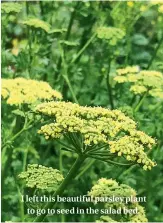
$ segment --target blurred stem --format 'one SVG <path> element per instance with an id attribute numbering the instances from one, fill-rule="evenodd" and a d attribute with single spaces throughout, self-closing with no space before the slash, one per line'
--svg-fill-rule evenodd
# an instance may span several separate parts
<path id="1" fill-rule="evenodd" d="M 73 63 L 77 60 L 80 55 L 81 57 L 81 55 L 90 44 L 92 42 L 96 35 L 96 34 L 95 32 L 92 36 L 85 44 L 81 49 L 72 60 L 70 63 L 72 64 Z"/>
<path id="2" fill-rule="evenodd" d="M 31 72 L 32 66 L 32 32 L 30 28 L 28 27 L 27 26 L 28 32 L 28 38 L 29 52 L 29 67 L 28 65 L 29 69 L 28 67 L 29 77 Z"/>
<path id="3" fill-rule="evenodd" d="M 91 160 L 91 161 L 86 164 L 88 165 L 85 165 L 85 166 L 81 171 L 76 177 L 76 179 L 79 179 L 90 167 L 94 164 L 96 160 L 94 159 Z"/>
<path id="4" fill-rule="evenodd" d="M 146 91 L 142 96 L 139 101 L 137 105 L 135 106 L 134 111 L 135 112 L 137 112 L 141 106 L 145 98 L 148 94 L 148 91 Z"/>
<path id="5" fill-rule="evenodd" d="M 152 57 L 151 60 L 150 60 L 148 65 L 146 69 L 149 69 L 151 66 L 157 55 L 157 53 L 163 41 L 163 35 L 158 43 L 157 47 L 155 49 Z"/>
<path id="6" fill-rule="evenodd" d="M 1 160 L 5 162 L 3 163 L 2 164 L 2 182 L 4 182 L 4 178 L 10 165 L 12 161 L 12 156 L 14 147 L 10 147 L 7 151 L 8 146 L 12 144 L 14 141 L 16 139 L 24 132 L 31 128 L 32 127 L 31 123 L 32 123 L 32 119 L 31 121 L 30 120 L 28 124 L 25 120 L 25 122 L 23 128 L 17 133 L 8 141 L 2 146 L 3 148 L 1 159 Z"/>
<path id="7" fill-rule="evenodd" d="M 15 139 L 19 137 L 24 131 L 26 131 L 32 127 L 32 125 L 31 125 L 33 121 L 34 120 L 32 120 L 27 123 L 26 119 L 23 127 L 23 128 L 13 136 L 9 139 L 11 140 L 5 142 L 2 146 L 3 151 L 2 153 L 2 154 L 2 158 L 4 154 L 3 153 L 4 152 L 5 154 L 6 146 L 7 146 L 15 141 Z"/>
<path id="8" fill-rule="evenodd" d="M 68 26 L 67 31 L 65 37 L 65 39 L 63 39 L 67 41 L 69 38 L 71 31 L 74 20 L 76 15 L 76 11 L 80 3 L 79 0 L 76 4 L 76 6 L 74 8 L 73 13 L 72 11 Z M 57 76 L 61 68 L 62 59 L 61 55 L 60 57 L 57 65 L 57 74 L 56 72 Z M 54 79 L 56 79 L 56 74 L 55 77 Z"/>
<path id="9" fill-rule="evenodd" d="M 109 98 L 111 109 L 114 109 L 114 104 L 113 99 L 112 90 L 110 82 L 110 74 L 111 64 L 111 60 L 109 60 L 109 65 L 108 70 L 106 76 L 106 83 L 108 92 Z"/>
<path id="10" fill-rule="evenodd" d="M 63 164 L 62 159 L 63 155 L 62 157 L 63 153 L 62 155 L 62 150 L 60 147 L 59 161 L 59 169 L 62 174 L 63 174 Z M 63 213 L 61 216 L 61 222 L 65 222 L 66 221 L 65 216 Z M 61 209 L 64 209 L 64 203 L 61 203 Z"/>
<path id="11" fill-rule="evenodd" d="M 131 100 L 130 105 L 131 107 L 133 105 L 136 99 L 136 95 L 134 94 Z"/>
<path id="12" fill-rule="evenodd" d="M 63 64 L 63 68 L 64 74 L 62 76 L 64 79 L 69 88 L 73 98 L 74 102 L 78 104 L 78 101 L 76 97 L 73 89 L 71 85 L 70 81 L 68 77 L 67 69 L 67 65 L 65 61 L 64 52 L 64 51 L 61 47 L 60 45 L 61 55 L 61 56 Z"/>
<path id="13" fill-rule="evenodd" d="M 65 178 L 60 185 L 57 190 L 52 196 L 55 197 L 58 195 L 60 196 L 62 195 L 64 191 L 75 177 L 76 177 L 76 175 L 79 170 L 85 159 L 85 157 L 83 156 L 78 156 L 78 157 L 73 165 Z M 33 222 L 43 222 L 43 221 L 47 214 L 47 212 L 46 213 L 35 218 Z M 55 202 L 46 204 L 44 208 L 47 211 L 48 209 L 52 209 L 57 201 L 57 199 Z"/>
<path id="14" fill-rule="evenodd" d="M 16 185 L 18 192 L 19 201 L 20 211 L 21 222 L 24 222 L 24 202 L 22 202 L 21 198 L 24 193 L 24 191 L 21 193 L 20 189 L 17 183 Z"/>

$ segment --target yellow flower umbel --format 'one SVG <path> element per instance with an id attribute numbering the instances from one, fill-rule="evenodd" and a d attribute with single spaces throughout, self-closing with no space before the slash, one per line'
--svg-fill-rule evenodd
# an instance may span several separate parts
<path id="1" fill-rule="evenodd" d="M 51 168 L 52 167 L 46 167 L 41 165 L 35 164 L 29 164 L 27 168 L 27 171 L 23 172 L 17 176 L 22 180 L 25 182 L 25 186 L 29 188 L 39 189 L 44 190 L 51 192 L 51 191 L 55 191 L 63 180 L 64 178 L 60 172 L 59 170 Z"/>
<path id="2" fill-rule="evenodd" d="M 101 39 L 104 39 L 108 40 L 109 44 L 114 46 L 115 45 L 116 45 L 118 41 L 124 38 L 125 34 L 124 30 L 118 28 L 112 27 L 100 27 L 96 30 L 97 34 L 97 37 Z"/>
<path id="3" fill-rule="evenodd" d="M 48 83 L 46 82 L 28 79 L 22 78 L 17 78 L 15 79 L 2 79 L 2 83 L 1 94 L 3 99 L 6 99 L 7 103 L 7 104 L 11 105 L 30 104 L 34 103 L 38 101 L 43 101 L 47 100 L 60 99 L 62 98 L 62 95 L 57 91 L 52 89 Z"/>
<path id="4" fill-rule="evenodd" d="M 119 156 L 124 156 L 128 160 L 132 162 L 136 162 L 143 165 L 144 169 L 150 169 L 156 164 L 147 157 L 146 150 L 151 149 L 155 143 L 154 139 L 153 139 L 144 133 L 137 130 L 136 128 L 136 124 L 133 120 L 126 116 L 119 110 L 111 110 L 100 107 L 85 107 L 74 104 L 70 102 L 51 102 L 47 103 L 44 103 L 37 106 L 36 111 L 40 113 L 50 117 L 50 121 L 52 119 L 55 121 L 41 127 L 38 133 L 43 134 L 46 139 L 62 139 L 64 136 L 70 146 L 71 143 L 72 147 L 69 149 L 78 153 L 79 154 L 83 153 L 91 157 L 102 160 L 108 161 L 110 157 Z"/>
<path id="5" fill-rule="evenodd" d="M 134 94 L 141 94 L 148 93 L 149 95 L 163 99 L 163 74 L 160 72 L 154 71 L 140 70 L 138 66 L 134 66 L 132 67 L 127 67 L 123 69 L 119 69 L 118 68 L 116 77 L 113 79 L 118 83 L 129 83 L 131 84 L 130 89 Z"/>
<path id="6" fill-rule="evenodd" d="M 121 210 L 121 214 L 106 214 L 105 216 L 101 216 L 99 220 L 96 222 L 148 222 L 148 220 L 145 215 L 145 212 L 143 207 L 139 205 L 138 200 L 139 202 L 139 198 L 136 197 L 136 191 L 127 185 L 123 184 L 118 184 L 115 180 L 102 178 L 98 180 L 98 181 L 92 188 L 90 192 L 87 194 L 90 196 L 94 199 L 96 205 L 98 205 L 98 203 L 101 203 L 105 209 L 108 209 L 108 213 L 109 213 L 109 209 L 112 208 L 115 210 Z M 128 209 L 133 210 L 133 209 L 137 210 L 137 212 L 128 214 L 124 213 L 124 209 Z M 105 198 L 112 198 L 115 197 L 119 199 L 119 201 L 109 200 L 107 201 L 109 202 L 102 202 L 105 201 L 101 198 L 107 199 Z"/>

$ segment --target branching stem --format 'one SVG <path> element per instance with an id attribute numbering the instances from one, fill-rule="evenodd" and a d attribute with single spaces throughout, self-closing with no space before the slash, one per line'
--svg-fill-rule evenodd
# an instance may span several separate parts
<path id="1" fill-rule="evenodd" d="M 74 179 L 75 178 L 77 173 L 85 159 L 85 157 L 83 156 L 79 156 L 76 160 L 74 164 L 71 168 L 64 180 L 62 182 L 57 190 L 52 196 L 55 197 L 58 195 L 61 196 L 66 188 L 67 188 L 70 183 L 71 183 L 72 179 Z M 35 218 L 33 222 L 43 222 L 43 221 L 47 214 L 47 210 L 50 209 L 52 209 L 57 201 L 57 199 L 55 202 L 46 204 L 44 208 L 46 211 L 46 213 Z"/>

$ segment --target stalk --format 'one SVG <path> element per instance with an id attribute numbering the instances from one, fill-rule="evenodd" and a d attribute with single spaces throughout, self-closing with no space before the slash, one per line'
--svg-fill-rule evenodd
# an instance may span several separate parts
<path id="1" fill-rule="evenodd" d="M 155 50 L 151 59 L 149 62 L 149 63 L 146 69 L 149 69 L 151 66 L 157 55 L 157 53 L 163 41 L 163 35 L 159 42 L 156 48 L 155 49 Z"/>
<path id="2" fill-rule="evenodd" d="M 94 159 L 93 159 L 89 162 L 88 163 L 83 169 L 84 170 L 80 170 L 82 171 L 76 176 L 76 179 L 78 179 L 86 172 L 87 172 L 88 169 L 94 164 L 96 160 Z"/>
<path id="3" fill-rule="evenodd" d="M 113 97 L 112 93 L 112 89 L 110 83 L 110 73 L 111 63 L 111 59 L 109 62 L 109 66 L 106 78 L 106 81 L 107 87 L 109 98 L 111 109 L 114 109 Z"/>
<path id="4" fill-rule="evenodd" d="M 77 2 L 75 8 L 74 6 L 74 10 L 71 15 L 68 26 L 65 38 L 65 40 L 68 40 L 71 32 L 74 21 L 76 14 L 76 12 L 79 6 L 80 2 Z M 57 65 L 57 72 L 54 77 L 56 77 L 53 79 L 56 79 L 58 74 L 59 74 L 59 72 L 61 68 L 62 61 L 62 57 L 60 57 Z"/>
<path id="5" fill-rule="evenodd" d="M 78 58 L 85 50 L 90 44 L 92 42 L 96 35 L 96 34 L 95 32 L 92 36 L 86 43 L 82 48 L 73 59 L 72 58 L 71 64 L 75 62 Z"/>
<path id="6" fill-rule="evenodd" d="M 143 94 L 143 95 L 140 99 L 134 110 L 134 112 L 137 112 L 142 104 L 144 100 L 148 93 L 148 91 Z"/>
<path id="7" fill-rule="evenodd" d="M 62 60 L 63 64 L 63 67 L 64 75 L 62 75 L 62 76 L 67 84 L 72 95 L 74 102 L 78 104 L 78 101 L 72 87 L 68 76 L 67 69 L 67 65 L 65 61 L 64 54 L 64 50 L 63 48 L 62 50 L 60 45 L 61 55 Z"/>
<path id="8" fill-rule="evenodd" d="M 78 156 L 78 157 L 68 173 L 66 177 L 60 185 L 56 192 L 53 192 L 55 193 L 51 196 L 56 197 L 57 195 L 61 196 L 62 195 L 64 191 L 71 182 L 73 178 L 74 179 L 75 178 L 78 171 L 85 159 L 85 157 L 83 156 Z M 35 218 L 33 222 L 43 222 L 44 219 L 47 215 L 47 211 L 48 209 L 52 209 L 57 201 L 57 199 L 55 202 L 46 204 L 44 208 L 46 211 L 46 213 L 42 215 Z"/>

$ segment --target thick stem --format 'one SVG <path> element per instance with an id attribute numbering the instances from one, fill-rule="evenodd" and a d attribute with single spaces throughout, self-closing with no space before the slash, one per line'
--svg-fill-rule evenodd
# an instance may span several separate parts
<path id="1" fill-rule="evenodd" d="M 82 171 L 76 176 L 76 179 L 78 179 L 86 172 L 87 172 L 88 169 L 94 164 L 96 160 L 94 159 L 92 159 L 92 160 L 88 162 L 88 164 L 82 169 L 84 170 L 80 170 Z"/>
<path id="2" fill-rule="evenodd" d="M 85 159 L 85 157 L 81 156 L 79 156 L 76 160 L 74 164 L 68 173 L 66 177 L 61 184 L 57 190 L 52 196 L 55 197 L 58 195 L 61 196 L 72 180 L 73 179 L 75 178 L 77 173 Z M 47 212 L 48 209 L 52 209 L 55 204 L 57 201 L 56 199 L 55 202 L 46 204 L 44 208 L 46 211 L 46 213 L 42 215 L 35 218 L 33 222 L 43 222 L 44 219 L 48 213 Z"/>

